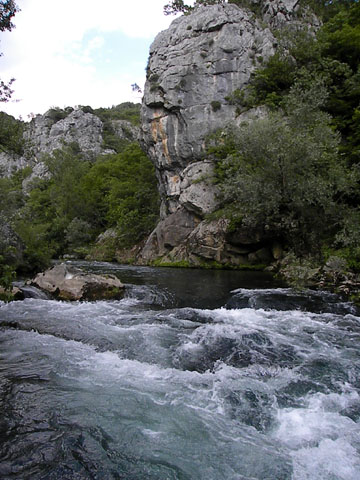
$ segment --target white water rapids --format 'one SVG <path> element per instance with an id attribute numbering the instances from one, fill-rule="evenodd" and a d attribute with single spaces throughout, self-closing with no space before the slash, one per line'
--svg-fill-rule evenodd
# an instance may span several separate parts
<path id="1" fill-rule="evenodd" d="M 118 274 L 128 285 L 126 297 L 122 301 L 100 302 L 64 302 L 35 298 L 0 305 L 0 479 L 250 480 L 359 480 L 360 473 L 360 319 L 355 308 L 332 295 L 319 292 L 302 294 L 269 285 L 269 280 L 238 272 L 194 272 L 102 265 L 96 268 Z"/>

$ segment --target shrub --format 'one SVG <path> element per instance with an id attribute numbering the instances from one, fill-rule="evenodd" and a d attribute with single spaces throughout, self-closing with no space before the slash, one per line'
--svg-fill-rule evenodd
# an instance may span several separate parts
<path id="1" fill-rule="evenodd" d="M 326 91 L 318 84 L 312 86 L 312 90 L 304 92 L 294 86 L 287 100 L 285 116 L 282 112 L 274 112 L 266 118 L 242 125 L 238 129 L 232 128 L 218 139 L 219 144 L 210 150 L 217 159 L 216 174 L 220 189 L 222 193 L 223 207 L 234 212 L 234 217 L 241 217 L 243 224 L 264 226 L 268 230 L 273 231 L 285 238 L 297 255 L 312 249 L 317 249 L 320 241 L 332 236 L 342 221 L 346 207 L 340 200 L 342 195 L 350 194 L 355 185 L 355 177 L 338 154 L 339 137 L 332 130 L 329 117 L 318 108 L 325 101 Z"/>
<path id="2" fill-rule="evenodd" d="M 218 101 L 212 101 L 211 103 L 211 107 L 214 112 L 215 112 L 221 109 L 221 103 Z"/>

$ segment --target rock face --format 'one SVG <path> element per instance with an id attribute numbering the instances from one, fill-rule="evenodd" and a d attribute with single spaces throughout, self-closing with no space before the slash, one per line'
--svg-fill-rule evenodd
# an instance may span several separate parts
<path id="1" fill-rule="evenodd" d="M 27 124 L 24 131 L 25 151 L 23 156 L 0 152 L 0 176 L 9 176 L 18 170 L 28 166 L 32 167 L 32 175 L 25 180 L 26 185 L 35 177 L 43 178 L 47 176 L 47 170 L 42 160 L 43 155 L 52 153 L 56 150 L 75 143 L 85 158 L 91 161 L 100 155 L 114 152 L 103 147 L 103 136 L 104 124 L 97 115 L 85 111 L 80 108 L 76 109 L 69 108 L 60 115 L 56 109 L 51 109 L 43 115 L 38 115 Z M 139 129 L 126 120 L 112 120 L 111 125 L 116 136 L 120 139 L 135 141 L 139 139 Z"/>
<path id="2" fill-rule="evenodd" d="M 80 150 L 87 155 L 93 157 L 101 153 L 102 135 L 102 122 L 98 117 L 90 113 L 85 113 L 81 109 L 77 110 L 73 110 L 69 115 L 62 119 L 57 120 L 51 109 L 43 115 L 37 115 L 30 123 L 24 134 L 25 139 L 32 147 L 35 158 L 42 154 L 48 154 L 63 147 L 64 142 L 69 144 L 75 142 L 79 145 Z"/>
<path id="3" fill-rule="evenodd" d="M 105 276 L 86 273 L 79 269 L 65 264 L 60 264 L 42 273 L 40 273 L 31 281 L 31 285 L 51 294 L 61 300 L 86 300 L 90 301 L 104 299 L 118 299 L 123 297 L 124 286 L 116 276 L 110 275 Z"/>
<path id="4" fill-rule="evenodd" d="M 22 169 L 29 165 L 29 163 L 27 159 L 18 155 L 11 155 L 6 152 L 0 152 L 0 177 L 9 177 L 18 170 Z"/>
<path id="5" fill-rule="evenodd" d="M 275 38 L 268 27 L 264 29 L 249 10 L 241 9 L 234 5 L 225 4 L 196 9 L 193 14 L 175 19 L 168 30 L 161 32 L 156 38 L 151 47 L 142 110 L 142 125 L 144 133 L 144 140 L 151 158 L 155 161 L 161 176 L 166 194 L 177 195 L 183 170 L 192 162 L 202 159 L 205 138 L 212 132 L 235 118 L 235 108 L 226 99 L 234 90 L 243 87 L 248 81 L 256 65 L 256 57 L 261 56 L 265 59 L 274 53 Z"/>
<path id="6" fill-rule="evenodd" d="M 204 216 L 217 208 L 216 189 L 211 180 L 213 168 L 212 163 L 204 157 L 204 142 L 208 135 L 231 122 L 237 122 L 265 114 L 261 110 L 250 112 L 237 119 L 235 108 L 227 99 L 234 90 L 243 88 L 247 84 L 254 69 L 275 52 L 277 41 L 271 29 L 287 22 L 299 23 L 299 2 L 295 0 L 253 0 L 261 9 L 263 19 L 256 18 L 250 10 L 231 4 L 225 4 L 197 8 L 192 14 L 175 19 L 169 28 L 158 35 L 151 46 L 142 109 L 143 143 L 156 168 L 162 197 L 161 220 L 145 246 L 142 257 L 147 260 L 162 256 L 176 260 L 188 260 L 194 263 L 213 260 L 221 262 L 249 262 L 249 255 L 264 248 L 262 239 L 250 242 L 254 250 L 249 252 L 249 247 L 233 245 L 226 235 L 226 221 L 204 223 Z M 209 241 L 210 237 L 216 237 L 216 242 Z"/>

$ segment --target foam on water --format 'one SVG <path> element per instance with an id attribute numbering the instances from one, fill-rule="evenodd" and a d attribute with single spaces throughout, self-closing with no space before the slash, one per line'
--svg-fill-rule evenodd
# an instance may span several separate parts
<path id="1" fill-rule="evenodd" d="M 360 451 L 359 424 L 347 416 L 343 414 L 346 409 L 355 405 L 360 406 L 358 391 L 350 390 L 341 394 L 321 394 L 309 395 L 304 400 L 302 408 L 279 409 L 277 416 L 278 426 L 274 431 L 272 435 L 276 438 L 285 446 L 290 449 L 294 467 L 294 480 L 303 480 L 312 478 L 321 479 L 358 480 L 360 471 Z"/>
<path id="2" fill-rule="evenodd" d="M 292 296 L 287 308 L 230 308 L 201 309 L 195 308 L 170 308 L 167 299 L 163 308 L 159 308 L 163 297 L 153 290 L 139 288 L 131 298 L 109 302 L 61 302 L 33 299 L 0 305 L 0 385 L 4 447 L 1 451 L 0 474 L 3 478 L 79 478 L 116 478 L 162 480 L 354 480 L 359 478 L 360 466 L 360 383 L 359 318 L 352 314 L 293 308 L 293 292 L 288 289 L 260 291 L 242 290 L 235 294 L 256 298 L 257 306 L 278 293 L 280 299 Z M 154 302 L 153 308 L 146 303 L 152 298 Z"/>
<path id="3" fill-rule="evenodd" d="M 9 332 L 6 337 L 10 355 L 7 360 L 11 364 L 16 364 L 21 359 L 28 366 L 32 362 L 31 370 L 42 371 L 42 380 L 51 383 L 52 387 L 46 394 L 47 401 L 52 398 L 55 384 L 64 392 L 57 396 L 57 410 L 67 411 L 68 420 L 81 421 L 86 428 L 86 416 L 95 414 L 102 419 L 102 423 L 113 436 L 117 435 L 105 419 L 119 415 L 130 426 L 130 435 L 150 437 L 156 435 L 160 455 L 166 454 L 176 463 L 173 455 L 179 455 L 185 463 L 184 469 L 196 479 L 217 479 L 220 471 L 224 471 L 225 478 L 238 478 L 236 471 L 248 472 L 245 478 L 255 471 L 260 478 L 265 470 L 272 471 L 275 479 L 276 472 L 288 471 L 288 466 L 281 450 L 273 448 L 265 438 L 247 425 L 234 422 L 227 415 L 222 403 L 220 384 L 229 384 L 229 372 L 223 375 L 227 367 L 220 368 L 214 373 L 207 372 L 203 374 L 158 366 L 121 358 L 113 352 L 98 352 L 92 347 L 76 342 L 30 332 Z M 262 465 L 257 465 L 254 447 L 263 457 Z M 197 467 L 196 458 L 204 456 L 208 459 Z M 20 397 L 24 409 L 31 400 Z M 152 446 L 146 442 L 140 446 L 145 451 Z M 85 407 L 88 413 L 85 417 L 79 402 Z M 235 369 L 230 376 L 234 382 L 236 375 Z M 19 341 L 22 346 L 15 351 L 14 347 Z M 273 458 L 283 459 L 277 466 Z M 226 463 L 219 462 L 222 455 L 226 459 Z M 169 444 L 177 447 L 169 450 Z M 70 403 L 72 414 L 67 410 Z M 40 369 L 41 365 L 46 366 L 45 370 Z"/>

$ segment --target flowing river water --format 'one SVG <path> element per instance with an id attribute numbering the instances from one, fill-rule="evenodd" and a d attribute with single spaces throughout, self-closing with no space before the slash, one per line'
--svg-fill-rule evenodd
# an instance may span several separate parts
<path id="1" fill-rule="evenodd" d="M 359 480 L 360 474 L 360 316 L 354 306 L 324 292 L 301 293 L 277 286 L 267 275 L 252 272 L 206 271 L 123 266 L 112 264 L 75 262 L 90 271 L 114 273 L 127 285 L 125 297 L 121 301 L 77 302 L 60 302 L 39 297 L 0 305 L 0 479 L 17 479 L 236 480 Z"/>

